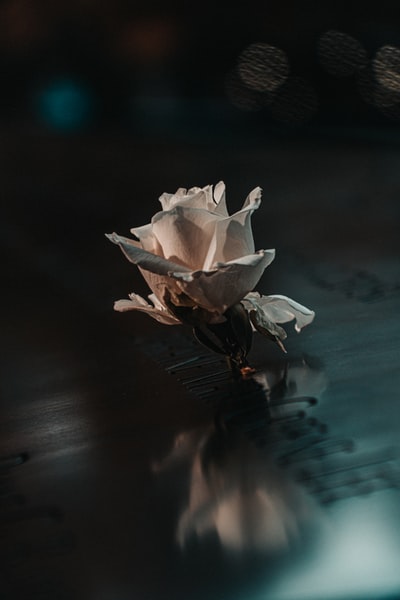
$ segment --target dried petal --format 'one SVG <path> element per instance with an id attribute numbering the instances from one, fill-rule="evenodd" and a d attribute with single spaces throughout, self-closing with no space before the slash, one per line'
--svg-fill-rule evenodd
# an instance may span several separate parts
<path id="1" fill-rule="evenodd" d="M 172 315 L 164 308 L 160 308 L 160 303 L 156 307 L 149 304 L 139 295 L 133 293 L 129 295 L 130 300 L 126 299 L 116 301 L 114 305 L 114 309 L 119 312 L 124 312 L 134 310 L 144 312 L 161 323 L 169 325 L 173 325 L 180 324 L 180 321 Z"/>
<path id="2" fill-rule="evenodd" d="M 315 313 L 311 310 L 289 298 L 281 295 L 261 296 L 254 292 L 249 294 L 242 300 L 247 310 L 255 310 L 259 318 L 274 323 L 285 323 L 296 319 L 295 327 L 296 331 L 300 332 L 302 328 L 311 323 L 314 319 Z"/>

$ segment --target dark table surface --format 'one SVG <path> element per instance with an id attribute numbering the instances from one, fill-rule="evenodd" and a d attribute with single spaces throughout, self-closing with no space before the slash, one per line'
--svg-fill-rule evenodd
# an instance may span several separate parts
<path id="1" fill-rule="evenodd" d="M 238 144 L 141 141 L 115 136 L 61 138 L 35 134 L 5 132 L 1 142 L 2 219 L 0 241 L 3 249 L 1 330 L 2 334 L 1 388 L 0 495 L 2 598 L 113 600 L 144 599 L 294 600 L 397 597 L 400 593 L 399 326 L 400 284 L 398 228 L 400 185 L 398 144 L 368 139 L 296 139 Z M 147 293 L 139 274 L 102 235 L 111 230 L 127 235 L 130 227 L 146 223 L 158 209 L 157 196 L 178 187 L 214 183 L 224 178 L 231 210 L 236 209 L 253 186 L 262 186 L 264 202 L 253 220 L 257 247 L 276 247 L 278 256 L 257 287 L 260 292 L 286 294 L 316 310 L 316 320 L 298 336 L 289 325 L 286 355 L 265 339 L 257 338 L 249 361 L 258 369 L 253 379 L 235 383 L 219 358 L 194 345 L 184 327 L 165 327 L 140 314 L 113 314 L 112 303 L 130 292 Z"/>

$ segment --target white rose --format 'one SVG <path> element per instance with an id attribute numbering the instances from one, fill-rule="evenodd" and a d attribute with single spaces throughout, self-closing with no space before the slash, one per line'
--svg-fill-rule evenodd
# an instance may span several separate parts
<path id="1" fill-rule="evenodd" d="M 196 187 L 189 189 L 179 188 L 175 194 L 164 193 L 160 198 L 162 211 L 156 213 L 149 224 L 131 230 L 139 242 L 113 233 L 106 236 L 120 247 L 128 260 L 138 266 L 153 293 L 149 297 L 151 304 L 136 294 L 130 294 L 129 299 L 116 301 L 114 308 L 118 311 L 138 310 L 148 314 L 164 324 L 178 324 L 186 320 L 193 323 L 194 317 L 208 323 L 214 324 L 226 321 L 223 313 L 244 299 L 243 305 L 252 317 L 254 327 L 277 339 L 283 339 L 286 334 L 276 324 L 296 319 L 297 330 L 311 322 L 314 316 L 313 312 L 283 296 L 261 296 L 249 293 L 254 289 L 265 269 L 275 257 L 275 250 L 271 249 L 255 251 L 251 225 L 251 215 L 259 207 L 261 200 L 261 188 L 255 188 L 246 199 L 241 210 L 230 216 L 226 207 L 224 182 L 219 182 L 216 186 Z"/>

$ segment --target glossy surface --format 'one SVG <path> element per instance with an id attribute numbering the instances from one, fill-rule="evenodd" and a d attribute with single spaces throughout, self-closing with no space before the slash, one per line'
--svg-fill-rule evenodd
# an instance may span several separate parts
<path id="1" fill-rule="evenodd" d="M 370 143 L 282 142 L 263 147 L 170 147 L 113 140 L 31 138 L 22 136 L 4 141 L 1 157 L 4 199 L 1 244 L 7 256 L 2 275 L 2 330 L 0 473 L 1 560 L 5 599 L 40 598 L 103 600 L 186 598 L 235 600 L 394 597 L 400 593 L 399 404 L 400 285 L 398 228 L 400 187 L 397 148 Z M 250 379 L 235 382 L 221 360 L 190 341 L 185 330 L 160 326 L 144 316 L 112 313 L 112 301 L 131 291 L 147 293 L 139 275 L 103 236 L 104 231 L 128 232 L 129 228 L 146 222 L 157 209 L 156 197 L 183 185 L 204 185 L 225 178 L 229 204 L 233 211 L 255 184 L 264 187 L 264 202 L 254 222 L 257 247 L 277 247 L 277 257 L 260 282 L 260 292 L 287 294 L 316 310 L 317 320 L 299 336 L 290 330 L 286 356 L 266 340 L 256 337 L 250 360 L 258 372 Z"/>

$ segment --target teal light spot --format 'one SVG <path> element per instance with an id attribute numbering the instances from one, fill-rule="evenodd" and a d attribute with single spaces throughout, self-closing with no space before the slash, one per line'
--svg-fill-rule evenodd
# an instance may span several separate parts
<path id="1" fill-rule="evenodd" d="M 64 131 L 73 131 L 81 129 L 90 122 L 93 112 L 93 100 L 91 92 L 84 86 L 72 80 L 66 79 L 61 79 L 51 82 L 40 90 L 37 97 L 37 107 L 38 115 L 43 122 L 53 129 Z"/>

